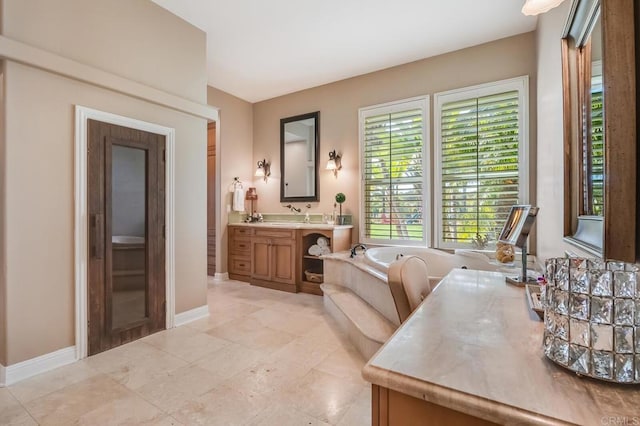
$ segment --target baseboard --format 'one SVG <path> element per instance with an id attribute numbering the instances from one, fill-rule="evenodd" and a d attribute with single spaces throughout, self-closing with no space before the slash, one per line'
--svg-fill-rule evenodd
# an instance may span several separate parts
<path id="1" fill-rule="evenodd" d="M 203 306 L 186 311 L 175 315 L 175 327 L 180 326 L 191 322 L 208 316 L 209 312 L 208 305 L 203 305 Z"/>
<path id="2" fill-rule="evenodd" d="M 227 281 L 229 280 L 229 273 L 227 272 L 223 273 L 215 273 L 214 278 L 214 282 Z"/>
<path id="3" fill-rule="evenodd" d="M 0 379 L 5 386 L 9 386 L 28 378 L 77 361 L 75 346 L 71 346 L 47 354 L 11 365 L 2 368 L 0 374 Z"/>
<path id="4" fill-rule="evenodd" d="M 1 364 L 0 365 L 0 388 L 5 387 L 5 374 L 6 367 Z"/>

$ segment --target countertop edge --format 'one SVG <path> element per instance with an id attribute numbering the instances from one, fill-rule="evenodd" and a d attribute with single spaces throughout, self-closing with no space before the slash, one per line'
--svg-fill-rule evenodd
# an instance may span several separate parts
<path id="1" fill-rule="evenodd" d="M 227 226 L 253 227 L 257 228 L 282 229 L 306 229 L 331 230 L 352 229 L 354 225 L 334 225 L 315 223 L 304 223 L 292 222 L 290 226 L 281 222 L 276 225 L 268 222 L 255 222 L 251 223 L 243 222 L 238 223 L 228 223 Z"/>
<path id="2" fill-rule="evenodd" d="M 407 395 L 486 420 L 501 423 L 506 423 L 512 425 L 569 425 L 573 424 L 539 414 L 519 409 L 515 407 L 503 404 L 470 394 L 434 384 L 425 382 L 415 378 L 397 373 L 372 365 L 369 360 L 362 370 L 362 377 L 369 382 Z"/>

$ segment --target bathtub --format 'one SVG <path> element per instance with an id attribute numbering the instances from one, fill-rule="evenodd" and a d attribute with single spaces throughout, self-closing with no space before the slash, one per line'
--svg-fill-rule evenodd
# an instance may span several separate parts
<path id="1" fill-rule="evenodd" d="M 495 271 L 501 271 L 506 272 L 503 265 L 492 263 L 488 257 L 481 253 L 469 251 L 459 251 L 455 253 L 451 253 L 436 249 L 416 247 L 376 247 L 366 250 L 364 257 L 364 261 L 371 266 L 386 274 L 390 264 L 397 260 L 400 255 L 405 256 L 417 256 L 422 258 L 427 263 L 430 283 L 437 283 L 453 269 L 458 268 L 463 268 L 476 270 Z"/>

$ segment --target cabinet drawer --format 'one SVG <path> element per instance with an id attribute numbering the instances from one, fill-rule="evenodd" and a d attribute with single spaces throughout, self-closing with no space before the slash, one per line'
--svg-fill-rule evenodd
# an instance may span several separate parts
<path id="1" fill-rule="evenodd" d="M 250 275 L 251 271 L 251 262 L 249 258 L 240 257 L 232 256 L 229 261 L 230 265 L 230 272 L 241 275 Z"/>
<path id="2" fill-rule="evenodd" d="M 283 229 L 261 228 L 256 228 L 254 235 L 257 237 L 267 237 L 276 238 L 291 239 L 295 239 L 295 229 Z"/>
<path id="3" fill-rule="evenodd" d="M 250 254 L 251 243 L 250 239 L 242 239 L 240 240 L 234 239 L 231 243 L 230 249 L 232 254 L 236 254 L 249 256 Z"/>
<path id="4" fill-rule="evenodd" d="M 232 226 L 230 227 L 231 233 L 231 238 L 244 238 L 242 237 L 249 238 L 252 234 L 252 229 L 248 227 L 236 226 Z"/>

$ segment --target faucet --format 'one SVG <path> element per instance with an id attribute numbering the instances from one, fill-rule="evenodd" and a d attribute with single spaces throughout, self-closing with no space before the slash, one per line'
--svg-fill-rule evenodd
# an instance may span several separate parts
<path id="1" fill-rule="evenodd" d="M 357 255 L 356 251 L 358 248 L 362 248 L 362 253 L 364 253 L 367 249 L 365 245 L 360 243 L 356 243 L 351 249 L 351 253 L 350 257 L 353 258 Z"/>
<path id="2" fill-rule="evenodd" d="M 301 212 L 301 209 L 299 208 L 297 208 L 291 204 L 289 204 L 284 207 L 289 208 L 289 210 L 295 213 L 296 214 Z"/>

